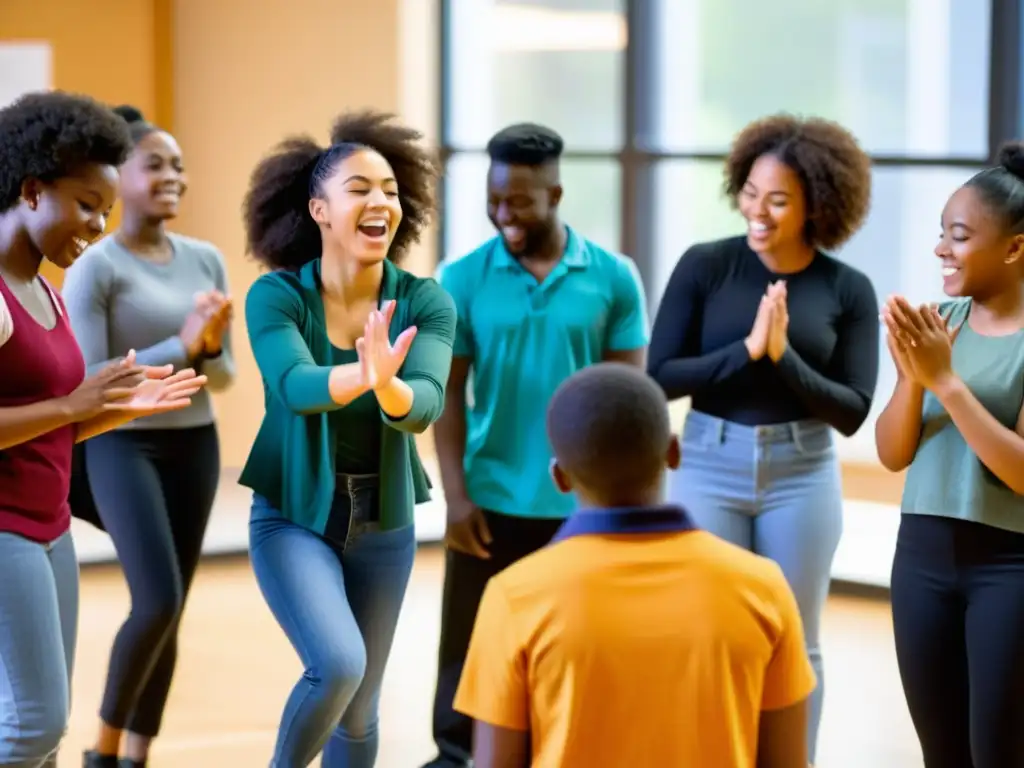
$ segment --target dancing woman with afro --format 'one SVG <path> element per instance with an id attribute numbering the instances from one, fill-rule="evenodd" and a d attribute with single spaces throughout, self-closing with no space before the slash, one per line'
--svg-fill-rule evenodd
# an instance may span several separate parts
<path id="1" fill-rule="evenodd" d="M 416 550 L 413 505 L 428 500 L 429 482 L 418 457 L 415 440 L 442 412 L 457 318 L 451 298 L 434 280 L 417 277 L 396 265 L 422 232 L 433 211 L 437 164 L 417 133 L 378 113 L 343 115 L 333 126 L 330 146 L 323 148 L 309 138 L 288 139 L 267 156 L 254 171 L 244 208 L 249 250 L 270 271 L 255 282 L 245 300 L 245 316 L 251 344 L 266 390 L 264 419 L 239 482 L 255 491 L 249 530 L 251 559 L 259 587 L 306 668 L 284 707 L 272 763 L 276 768 L 303 768 L 323 752 L 322 765 L 340 768 L 370 768 L 376 762 L 380 688 Z"/>

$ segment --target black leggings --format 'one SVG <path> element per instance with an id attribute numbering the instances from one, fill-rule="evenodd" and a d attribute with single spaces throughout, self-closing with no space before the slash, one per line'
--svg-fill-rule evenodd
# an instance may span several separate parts
<path id="1" fill-rule="evenodd" d="M 902 516 L 890 585 L 897 657 L 905 695 L 923 752 L 925 768 L 1024 768 L 1024 535 L 961 520 L 919 515 Z"/>
<path id="2" fill-rule="evenodd" d="M 102 435 L 86 442 L 86 472 L 103 524 L 113 541 L 131 593 L 131 612 L 114 640 L 100 715 L 105 724 L 152 738 L 158 733 L 176 662 L 178 625 L 184 602 L 199 562 L 203 539 L 219 481 L 219 444 L 214 425 L 193 428 L 154 430 L 121 430 Z"/>

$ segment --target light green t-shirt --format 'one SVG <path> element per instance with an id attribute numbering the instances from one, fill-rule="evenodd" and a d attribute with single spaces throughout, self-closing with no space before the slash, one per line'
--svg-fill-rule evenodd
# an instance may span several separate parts
<path id="1" fill-rule="evenodd" d="M 902 513 L 941 516 L 973 521 L 1016 532 L 1024 532 L 1024 497 L 1013 492 L 987 468 L 969 446 L 943 407 L 931 392 L 926 392 L 922 410 L 922 433 L 917 451 L 907 475 L 902 502 Z M 954 342 L 952 357 L 953 369 L 983 406 L 1004 426 L 1014 430 L 1024 401 L 1024 331 L 1000 337 L 981 336 L 965 324 Z M 939 305 L 941 314 L 950 317 L 952 328 L 967 320 L 971 305 L 971 299 L 959 299 Z"/>

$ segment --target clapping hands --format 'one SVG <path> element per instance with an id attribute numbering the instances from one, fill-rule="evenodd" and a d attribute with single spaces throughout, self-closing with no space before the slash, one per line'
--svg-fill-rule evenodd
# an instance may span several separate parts
<path id="1" fill-rule="evenodd" d="M 359 358 L 361 373 L 364 385 L 375 391 L 385 388 L 397 374 L 404 362 L 417 332 L 417 328 L 413 326 L 406 329 L 398 336 L 392 345 L 389 339 L 389 329 L 395 308 L 395 301 L 387 301 L 382 308 L 371 311 L 366 323 L 363 336 L 356 340 L 356 348 Z"/>
<path id="2" fill-rule="evenodd" d="M 788 345 L 788 314 L 786 284 L 783 279 L 770 284 L 762 297 L 752 329 L 745 342 L 752 360 L 758 360 L 766 355 L 774 362 L 778 362 L 785 352 Z"/>
<path id="3" fill-rule="evenodd" d="M 922 305 L 915 308 L 902 296 L 892 296 L 883 306 L 880 317 L 887 331 L 887 344 L 901 377 L 928 389 L 934 389 L 943 382 L 954 376 L 952 368 L 952 346 L 962 327 L 962 323 L 954 329 L 950 329 L 948 320 L 941 317 L 935 305 Z"/>
<path id="4" fill-rule="evenodd" d="M 206 376 L 197 376 L 195 370 L 187 369 L 174 373 L 172 365 L 160 366 L 138 365 L 133 349 L 125 358 L 110 363 L 97 373 L 85 379 L 81 385 L 66 398 L 70 413 L 74 421 L 83 421 L 110 411 L 130 412 L 133 418 L 185 408 L 191 404 L 191 397 L 206 384 Z"/>
<path id="5" fill-rule="evenodd" d="M 195 298 L 195 307 L 186 319 L 179 334 L 190 360 L 195 360 L 202 356 L 214 357 L 221 352 L 224 334 L 226 333 L 233 315 L 233 303 L 229 297 L 217 290 L 198 293 Z"/>

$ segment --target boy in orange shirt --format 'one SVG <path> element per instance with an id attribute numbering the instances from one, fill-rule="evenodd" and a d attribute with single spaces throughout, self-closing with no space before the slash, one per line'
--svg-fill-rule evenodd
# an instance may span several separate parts
<path id="1" fill-rule="evenodd" d="M 565 381 L 548 405 L 547 428 L 555 459 L 551 472 L 560 490 L 576 493 L 582 509 L 568 519 L 551 545 L 511 566 L 488 582 L 454 707 L 475 720 L 474 768 L 806 768 L 806 700 L 817 684 L 804 649 L 803 631 L 795 601 L 778 565 L 696 529 L 684 509 L 662 503 L 665 471 L 679 465 L 680 445 L 671 430 L 666 400 L 660 388 L 636 368 L 607 362 L 586 368 Z"/>

